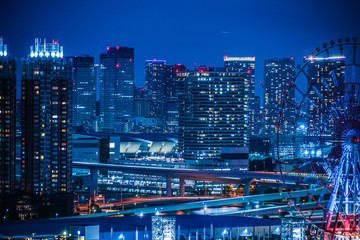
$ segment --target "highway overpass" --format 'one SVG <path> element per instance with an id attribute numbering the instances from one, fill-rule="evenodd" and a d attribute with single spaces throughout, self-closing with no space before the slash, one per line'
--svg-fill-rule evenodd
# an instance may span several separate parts
<path id="1" fill-rule="evenodd" d="M 282 183 L 281 175 L 277 173 L 263 172 L 237 171 L 223 171 L 207 170 L 174 168 L 154 167 L 150 166 L 122 165 L 98 163 L 80 162 L 75 161 L 73 164 L 73 168 L 86 169 L 90 169 L 90 194 L 96 192 L 97 186 L 97 170 L 118 171 L 128 173 L 147 175 L 153 175 L 166 177 L 166 184 L 167 196 L 171 196 L 171 178 L 180 178 L 180 195 L 184 197 L 185 191 L 184 179 L 192 180 L 213 182 L 233 184 L 238 184 L 242 183 L 245 184 L 245 195 L 249 195 L 249 184 L 254 181 L 268 182 L 273 183 Z M 284 179 L 290 183 L 299 182 L 299 176 L 288 176 Z"/>

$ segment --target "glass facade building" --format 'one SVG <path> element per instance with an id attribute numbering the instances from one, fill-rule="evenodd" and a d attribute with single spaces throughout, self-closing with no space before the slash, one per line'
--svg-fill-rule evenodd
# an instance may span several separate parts
<path id="1" fill-rule="evenodd" d="M 150 116 L 153 117 L 164 117 L 164 82 L 165 72 L 166 60 L 159 60 L 153 59 L 155 60 L 146 60 L 145 67 L 145 87 L 148 99 L 151 99 Z"/>
<path id="2" fill-rule="evenodd" d="M 123 118 L 132 118 L 134 114 L 134 103 L 133 105 L 134 97 L 134 48 L 122 47 L 108 47 L 106 53 L 100 55 L 100 105 L 101 127 L 101 131 L 106 132 L 117 132 L 121 131 L 121 123 Z"/>
<path id="3" fill-rule="evenodd" d="M 93 130 L 93 122 L 96 115 L 96 69 L 94 65 L 94 58 L 87 55 L 81 55 L 83 56 L 68 57 L 71 59 L 73 67 L 73 126 L 74 130 L 78 129 L 81 130 Z"/>

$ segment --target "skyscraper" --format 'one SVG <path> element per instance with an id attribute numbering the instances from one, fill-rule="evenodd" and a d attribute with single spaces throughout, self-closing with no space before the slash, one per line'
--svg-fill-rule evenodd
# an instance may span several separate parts
<path id="1" fill-rule="evenodd" d="M 273 58 L 269 59 L 265 59 L 264 68 L 264 73 L 265 89 L 264 93 L 265 119 L 265 128 L 263 133 L 267 135 L 272 135 L 276 134 L 279 117 L 278 115 L 283 106 L 282 101 L 285 92 L 287 92 L 292 80 L 295 76 L 295 62 L 293 58 Z M 294 121 L 295 113 L 293 107 L 287 103 L 295 101 L 295 92 L 293 87 L 289 92 L 287 100 L 284 106 L 285 119 Z M 289 130 L 286 126 L 283 129 L 285 134 Z"/>
<path id="2" fill-rule="evenodd" d="M 159 60 L 153 59 L 155 60 L 146 60 L 145 65 L 145 86 L 147 97 L 151 99 L 150 115 L 153 117 L 164 117 L 164 82 L 165 72 L 166 60 Z"/>
<path id="3" fill-rule="evenodd" d="M 310 62 L 308 64 L 308 76 L 312 83 L 308 82 L 307 86 L 310 91 L 308 97 L 310 101 L 307 102 L 307 113 L 312 117 L 308 119 L 309 123 L 310 133 L 315 133 L 322 129 L 322 133 L 327 132 L 327 130 L 323 128 L 325 123 L 327 122 L 326 118 L 326 114 L 321 114 L 327 112 L 326 108 L 326 104 L 330 103 L 345 94 L 345 71 L 344 56 L 332 56 L 329 58 L 309 58 Z M 337 88 L 337 91 L 333 90 Z"/>
<path id="4" fill-rule="evenodd" d="M 163 87 L 164 85 L 163 98 L 177 98 L 179 94 L 178 92 L 179 90 L 179 84 L 177 74 L 180 72 L 184 72 L 187 70 L 185 65 L 181 64 L 177 64 L 173 65 L 165 65 L 165 69 L 164 82 Z"/>
<path id="5" fill-rule="evenodd" d="M 134 106 L 133 102 L 134 98 L 134 48 L 122 47 L 108 47 L 106 53 L 100 55 L 100 113 L 102 120 L 102 132 L 119 132 L 121 128 L 121 123 L 123 118 L 131 118 L 134 114 Z"/>
<path id="6" fill-rule="evenodd" d="M 180 90 L 178 74 L 181 72 L 186 72 L 187 70 L 185 65 L 181 64 L 177 64 L 173 65 L 166 65 L 165 68 L 164 82 L 163 85 L 164 89 L 163 93 L 164 103 L 164 109 L 165 119 L 166 125 L 164 129 L 164 132 L 174 133 L 178 133 L 179 113 L 179 92 Z"/>
<path id="7" fill-rule="evenodd" d="M 239 72 L 227 72 L 223 69 L 215 70 L 211 67 L 197 67 L 195 71 L 180 73 L 178 77 L 182 80 L 181 87 L 179 115 L 179 146 L 188 165 L 203 168 L 228 168 L 228 167 L 240 169 L 238 160 L 242 160 L 247 159 L 248 135 L 247 128 L 248 120 L 248 101 L 246 89 L 248 79 L 247 75 Z"/>
<path id="8" fill-rule="evenodd" d="M 21 98 L 22 102 L 21 109 L 22 113 L 21 130 L 22 134 L 21 141 L 21 189 L 28 193 L 38 195 L 45 195 L 61 193 L 70 193 L 72 189 L 71 177 L 72 173 L 71 165 L 72 157 L 72 89 L 73 85 L 72 80 L 72 68 L 71 61 L 67 59 L 63 59 L 63 50 L 57 41 L 46 42 L 45 38 L 43 43 L 40 39 L 35 39 L 35 46 L 31 48 L 30 56 L 22 62 Z"/>
<path id="9" fill-rule="evenodd" d="M 96 69 L 94 65 L 94 57 L 90 57 L 89 55 L 81 55 L 83 56 L 68 57 L 71 59 L 73 66 L 73 129 L 86 130 L 93 129 L 93 125 L 92 123 L 96 114 Z"/>
<path id="10" fill-rule="evenodd" d="M 15 189 L 15 150 L 16 128 L 16 61 L 7 56 L 7 46 L 3 42 L 3 37 L 0 35 L 0 194 L 9 194 L 14 193 Z"/>
<path id="11" fill-rule="evenodd" d="M 224 65 L 227 71 L 233 72 L 231 71 L 239 72 L 244 74 L 244 77 L 246 77 L 245 73 L 249 79 L 247 81 L 248 85 L 244 87 L 246 87 L 247 94 L 246 94 L 249 99 L 249 125 L 248 123 L 249 136 L 254 135 L 255 135 L 255 79 L 255 57 L 226 57 L 228 56 L 224 57 Z"/>

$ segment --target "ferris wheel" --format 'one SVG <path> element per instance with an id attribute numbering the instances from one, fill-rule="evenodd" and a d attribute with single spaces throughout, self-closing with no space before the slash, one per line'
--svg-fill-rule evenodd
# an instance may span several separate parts
<path id="1" fill-rule="evenodd" d="M 283 182 L 290 199 L 289 203 L 293 206 L 292 216 L 305 218 L 309 224 L 309 233 L 321 239 L 360 239 L 360 158 L 359 154 L 360 142 L 360 45 L 356 38 L 346 38 L 324 44 L 308 57 L 304 57 L 304 62 L 293 80 L 285 84 L 283 93 L 282 108 L 278 114 L 279 118 L 277 130 L 277 158 Z M 289 175 L 298 180 L 292 183 L 286 180 Z M 299 197 L 298 192 L 306 193 Z"/>

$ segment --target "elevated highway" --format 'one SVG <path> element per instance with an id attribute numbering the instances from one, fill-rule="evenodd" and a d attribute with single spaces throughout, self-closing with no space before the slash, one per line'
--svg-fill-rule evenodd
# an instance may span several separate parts
<path id="1" fill-rule="evenodd" d="M 191 210 L 208 208 L 219 207 L 236 204 L 245 204 L 258 202 L 265 201 L 269 201 L 282 199 L 288 197 L 288 192 L 282 192 L 280 193 L 263 194 L 255 195 L 238 197 L 219 199 L 208 200 L 186 203 L 182 204 L 166 205 L 151 207 L 138 208 L 130 209 L 122 211 L 109 212 L 77 216 L 67 217 L 65 218 L 88 218 L 108 216 L 125 215 L 130 215 L 157 214 L 169 212 L 184 211 L 191 211 Z M 292 192 L 291 195 L 293 198 L 304 197 L 308 197 L 308 192 L 305 190 L 301 190 Z M 313 196 L 322 194 L 323 188 L 321 187 L 314 189 L 311 193 Z M 272 210 L 276 209 L 287 208 L 287 206 L 282 206 L 280 207 L 269 207 L 272 209 L 264 209 L 267 210 Z M 244 210 L 251 212 L 257 211 L 261 211 L 263 209 L 261 208 L 255 210 Z M 231 213 L 233 214 L 240 214 L 245 212 L 243 211 L 236 212 Z M 312 206 L 310 202 L 309 205 Z"/>
<path id="2" fill-rule="evenodd" d="M 233 171 L 225 171 L 205 170 L 193 169 L 171 168 L 147 166 L 125 165 L 108 164 L 100 163 L 78 162 L 74 161 L 73 164 L 73 168 L 85 169 L 89 169 L 91 178 L 90 191 L 92 195 L 97 188 L 97 170 L 116 171 L 146 175 L 153 175 L 166 177 L 166 184 L 167 196 L 171 196 L 171 178 L 180 178 L 180 195 L 184 197 L 185 191 L 184 179 L 192 180 L 213 182 L 233 184 L 245 184 L 245 195 L 249 195 L 249 184 L 254 181 L 267 182 L 273 184 L 282 183 L 282 179 L 280 174 L 268 172 Z M 299 182 L 299 177 L 295 176 L 287 176 L 284 180 L 290 183 L 294 183 Z"/>

